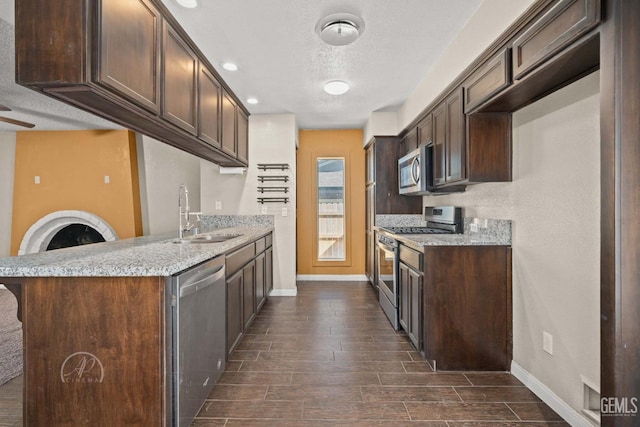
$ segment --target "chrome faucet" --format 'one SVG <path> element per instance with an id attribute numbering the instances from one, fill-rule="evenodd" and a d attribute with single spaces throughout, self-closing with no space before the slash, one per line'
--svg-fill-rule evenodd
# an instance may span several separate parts
<path id="1" fill-rule="evenodd" d="M 192 234 L 197 234 L 198 230 L 197 226 L 201 220 L 200 216 L 203 212 L 190 212 L 188 193 L 188 189 L 186 185 L 182 184 L 179 189 L 179 198 L 178 202 L 179 214 L 179 222 L 178 235 L 179 239 L 183 239 L 186 232 L 194 230 Z M 196 216 L 196 223 L 192 224 L 190 222 L 190 216 Z"/>

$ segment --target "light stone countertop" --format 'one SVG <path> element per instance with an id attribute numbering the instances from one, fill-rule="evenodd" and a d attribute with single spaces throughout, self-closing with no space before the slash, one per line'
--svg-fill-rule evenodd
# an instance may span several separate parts
<path id="1" fill-rule="evenodd" d="M 511 242 L 498 236 L 490 236 L 478 234 L 409 234 L 400 235 L 388 232 L 384 228 L 375 226 L 376 231 L 380 232 L 421 252 L 425 246 L 510 246 Z"/>
<path id="2" fill-rule="evenodd" d="M 141 237 L 74 247 L 27 255 L 0 258 L 0 277 L 128 277 L 151 276 L 170 276 L 185 270 L 200 263 L 229 252 L 261 237 L 274 230 L 274 226 L 238 226 L 216 229 L 204 234 L 219 235 L 240 234 L 240 236 L 220 243 L 175 243 L 176 239 L 175 234 L 169 234 Z"/>

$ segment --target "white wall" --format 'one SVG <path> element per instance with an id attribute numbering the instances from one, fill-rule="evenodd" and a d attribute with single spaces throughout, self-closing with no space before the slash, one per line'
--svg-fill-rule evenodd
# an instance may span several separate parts
<path id="1" fill-rule="evenodd" d="M 595 385 L 600 384 L 600 333 L 599 310 L 600 274 L 600 151 L 599 126 L 599 72 L 589 76 L 513 114 L 513 182 L 482 184 L 468 187 L 467 192 L 454 195 L 424 197 L 424 205 L 451 204 L 465 207 L 465 216 L 513 219 L 513 246 L 513 341 L 514 361 L 578 412 L 583 406 L 582 374 Z M 541 347 L 543 330 L 553 335 L 554 355 L 546 354 Z"/>
<path id="2" fill-rule="evenodd" d="M 14 174 L 16 137 L 16 132 L 0 132 L 0 257 L 10 256 L 12 215 Z"/>
<path id="3" fill-rule="evenodd" d="M 366 145 L 373 136 L 397 135 L 402 129 L 398 128 L 398 116 L 397 112 L 372 112 L 363 130 L 363 145 Z"/>
<path id="4" fill-rule="evenodd" d="M 296 152 L 297 130 L 294 114 L 276 114 L 274 115 L 251 115 L 249 119 L 249 166 L 245 175 L 220 175 L 218 166 L 201 161 L 201 180 L 202 210 L 207 214 L 253 215 L 267 213 L 275 216 L 274 251 L 274 294 L 294 294 L 296 287 L 296 265 L 295 261 L 296 247 L 296 187 L 295 183 L 296 169 Z M 287 173 L 291 179 L 288 184 L 290 204 L 285 205 L 277 204 L 265 205 L 267 212 L 263 212 L 263 206 L 257 203 L 258 170 L 257 163 L 289 163 L 290 169 Z M 216 200 L 222 203 L 222 209 L 215 210 Z M 287 216 L 281 216 L 284 205 L 287 209 Z M 265 196 L 277 196 L 274 194 L 265 194 Z"/>
<path id="5" fill-rule="evenodd" d="M 195 212 L 200 210 L 200 159 L 197 157 L 160 142 L 150 137 L 138 134 L 137 144 L 143 226 L 144 235 L 155 234 L 178 230 L 178 192 L 181 184 L 187 185 L 189 192 L 190 209 Z"/>

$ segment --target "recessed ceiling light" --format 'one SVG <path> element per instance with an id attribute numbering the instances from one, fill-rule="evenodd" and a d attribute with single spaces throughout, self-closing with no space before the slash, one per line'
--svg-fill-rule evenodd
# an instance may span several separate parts
<path id="1" fill-rule="evenodd" d="M 324 85 L 324 91 L 329 94 L 334 95 L 341 95 L 345 93 L 349 90 L 349 84 L 343 81 L 337 80 L 332 81 L 328 82 Z"/>
<path id="2" fill-rule="evenodd" d="M 246 102 L 250 104 L 257 104 L 259 102 L 257 98 L 253 97 L 251 97 L 247 99 Z"/>
<path id="3" fill-rule="evenodd" d="M 346 13 L 335 13 L 327 16 L 319 20 L 315 28 L 321 39 L 327 44 L 335 46 L 343 46 L 354 42 L 364 32 L 364 21 L 360 18 L 354 15 Z"/>
<path id="4" fill-rule="evenodd" d="M 198 3 L 197 0 L 176 0 L 177 3 L 182 6 L 186 8 L 193 8 L 197 7 Z"/>
<path id="5" fill-rule="evenodd" d="M 237 71 L 238 69 L 237 65 L 233 63 L 229 62 L 223 63 L 223 68 L 229 71 Z"/>

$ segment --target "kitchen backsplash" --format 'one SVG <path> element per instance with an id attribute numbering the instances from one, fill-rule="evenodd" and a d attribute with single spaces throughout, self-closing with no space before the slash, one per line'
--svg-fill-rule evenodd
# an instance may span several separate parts
<path id="1" fill-rule="evenodd" d="M 386 214 L 388 215 L 377 214 L 375 217 L 375 225 L 383 227 L 417 226 L 425 226 L 426 222 L 423 215 L 419 214 Z"/>
<path id="2" fill-rule="evenodd" d="M 206 230 L 210 229 L 243 226 L 274 226 L 274 215 L 202 215 L 201 220 L 202 228 Z"/>
<path id="3" fill-rule="evenodd" d="M 475 235 L 507 244 L 511 244 L 512 240 L 512 220 L 496 219 L 472 218 L 468 218 L 464 217 L 464 234 Z M 477 231 L 472 231 L 472 224 L 477 225 Z"/>

